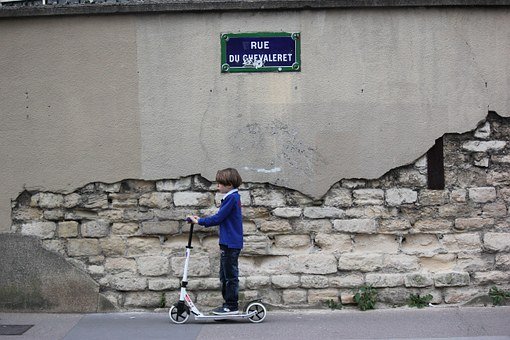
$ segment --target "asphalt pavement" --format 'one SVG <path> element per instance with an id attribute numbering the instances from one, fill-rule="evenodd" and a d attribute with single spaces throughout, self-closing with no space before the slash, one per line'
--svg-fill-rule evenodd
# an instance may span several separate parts
<path id="1" fill-rule="evenodd" d="M 106 339 L 110 340 L 149 339 L 209 340 L 220 339 L 276 339 L 280 340 L 311 339 L 489 339 L 493 340 L 510 339 L 510 307 L 430 307 L 422 309 L 406 308 L 372 310 L 363 312 L 354 309 L 334 310 L 319 310 L 269 311 L 264 322 L 257 324 L 246 320 L 230 321 L 195 321 L 192 316 L 185 324 L 175 324 L 170 321 L 167 313 L 161 312 L 73 314 L 15 313 L 0 313 L 0 334 L 17 330 L 12 326 L 34 325 L 21 335 L 0 335 L 0 340 L 21 339 L 46 339 L 85 340 Z"/>

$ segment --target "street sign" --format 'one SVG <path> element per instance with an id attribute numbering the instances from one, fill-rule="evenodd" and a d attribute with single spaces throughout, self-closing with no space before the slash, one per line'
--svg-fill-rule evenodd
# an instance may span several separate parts
<path id="1" fill-rule="evenodd" d="M 300 49 L 300 33 L 274 32 L 259 32 L 257 33 L 225 33 L 221 35 L 221 72 L 225 73 L 240 72 L 298 72 L 301 70 Z"/>

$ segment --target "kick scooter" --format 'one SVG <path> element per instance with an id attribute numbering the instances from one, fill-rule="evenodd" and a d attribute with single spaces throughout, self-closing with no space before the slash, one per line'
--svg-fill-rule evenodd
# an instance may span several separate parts
<path id="1" fill-rule="evenodd" d="M 187 222 L 191 223 L 188 244 L 186 247 L 186 254 L 184 268 L 183 278 L 181 282 L 179 301 L 169 309 L 169 316 L 171 321 L 178 324 L 184 324 L 189 318 L 190 314 L 193 314 L 196 320 L 205 320 L 209 319 L 216 320 L 247 319 L 254 323 L 260 323 L 265 319 L 267 312 L 265 306 L 261 303 L 261 299 L 253 300 L 247 303 L 243 313 L 241 310 L 239 314 L 227 315 L 206 315 L 200 312 L 198 308 L 194 304 L 186 290 L 186 287 L 188 283 L 187 276 L 190 255 L 192 247 L 191 244 L 194 225 L 188 218 Z"/>

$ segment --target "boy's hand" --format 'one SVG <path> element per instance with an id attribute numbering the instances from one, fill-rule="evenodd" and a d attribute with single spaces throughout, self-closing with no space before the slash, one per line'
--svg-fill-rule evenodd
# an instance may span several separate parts
<path id="1" fill-rule="evenodd" d="M 188 216 L 187 219 L 187 221 L 191 223 L 198 224 L 198 221 L 199 217 L 197 216 Z"/>

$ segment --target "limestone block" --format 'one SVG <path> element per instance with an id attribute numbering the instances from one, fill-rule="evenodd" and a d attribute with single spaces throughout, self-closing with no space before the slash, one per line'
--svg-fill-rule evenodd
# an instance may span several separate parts
<path id="1" fill-rule="evenodd" d="M 339 252 L 339 253 L 352 251 L 353 244 L 350 235 L 340 234 L 318 233 L 315 237 L 315 245 L 321 248 L 322 250 L 330 252 Z"/>
<path id="2" fill-rule="evenodd" d="M 92 209 L 107 209 L 108 207 L 108 198 L 107 194 L 99 193 L 90 193 L 92 194 L 88 194 L 82 195 L 80 207 L 81 206 L 85 207 L 83 208 Z"/>
<path id="3" fill-rule="evenodd" d="M 408 300 L 410 292 L 407 288 L 399 287 L 391 287 L 387 288 L 381 288 L 377 290 L 377 302 L 388 304 L 392 306 L 399 305 L 405 305 Z"/>
<path id="4" fill-rule="evenodd" d="M 149 181 L 134 179 L 129 179 L 121 182 L 121 186 L 124 191 L 138 193 L 144 193 L 148 192 L 155 191 L 155 184 L 153 181 Z"/>
<path id="5" fill-rule="evenodd" d="M 302 275 L 301 278 L 301 282 L 300 286 L 303 288 L 328 288 L 329 286 L 329 282 L 328 277 L 320 275 Z"/>
<path id="6" fill-rule="evenodd" d="M 464 150 L 472 152 L 489 152 L 498 151 L 504 149 L 506 145 L 506 141 L 468 141 L 464 143 L 463 142 L 462 149 Z"/>
<path id="7" fill-rule="evenodd" d="M 312 305 L 322 304 L 330 300 L 332 300 L 335 302 L 339 302 L 339 293 L 337 289 L 334 289 L 330 288 L 328 289 L 309 289 L 308 292 L 308 303 Z"/>
<path id="8" fill-rule="evenodd" d="M 428 271 L 433 273 L 453 270 L 456 266 L 456 258 L 455 254 L 438 254 L 433 256 L 427 257 L 421 257 L 419 260 L 420 265 L 423 270 Z"/>
<path id="9" fill-rule="evenodd" d="M 300 277 L 297 275 L 272 275 L 271 279 L 272 284 L 277 288 L 296 288 L 299 286 L 300 282 Z"/>
<path id="10" fill-rule="evenodd" d="M 174 202 L 175 206 L 179 207 L 186 206 L 190 206 L 207 207 L 213 205 L 213 197 L 211 193 L 193 192 L 187 191 L 189 192 L 178 192 L 174 193 Z"/>
<path id="11" fill-rule="evenodd" d="M 188 215 L 197 215 L 199 214 L 195 211 L 188 208 L 172 208 L 170 209 L 154 209 L 154 213 L 157 218 L 161 221 L 162 220 L 169 220 L 184 221 Z"/>
<path id="12" fill-rule="evenodd" d="M 135 260 L 121 257 L 117 257 L 115 258 L 106 258 L 104 267 L 107 272 L 113 273 L 117 273 L 130 272 L 135 273 L 137 268 Z"/>
<path id="13" fill-rule="evenodd" d="M 351 291 L 344 291 L 340 293 L 340 300 L 343 305 L 351 305 L 356 304 L 354 297 L 355 294 Z"/>
<path id="14" fill-rule="evenodd" d="M 345 220 L 333 220 L 333 231 L 337 232 L 356 233 L 372 234 L 376 233 L 377 227 L 378 227 L 376 219 L 349 219 Z"/>
<path id="15" fill-rule="evenodd" d="M 477 252 L 459 252 L 457 255 L 457 261 L 456 265 L 453 270 L 457 271 L 476 272 L 481 271 L 485 271 L 493 268 L 494 264 L 494 258 L 489 254 Z"/>
<path id="16" fill-rule="evenodd" d="M 404 237 L 402 241 L 401 248 L 402 252 L 409 255 L 414 255 L 419 254 L 432 255 L 436 253 L 442 249 L 442 246 L 437 239 L 436 235 L 428 234 L 409 234 Z"/>
<path id="17" fill-rule="evenodd" d="M 324 206 L 343 207 L 347 207 L 352 206 L 353 203 L 351 190 L 344 188 L 332 188 L 326 195 L 324 199 Z"/>
<path id="18" fill-rule="evenodd" d="M 239 270 L 242 275 L 272 275 L 285 273 L 289 272 L 290 261 L 288 256 L 272 256 L 268 257 L 264 257 L 252 258 L 240 257 L 239 262 Z"/>
<path id="19" fill-rule="evenodd" d="M 446 233 L 451 232 L 453 224 L 450 220 L 434 219 L 423 219 L 415 222 L 414 226 L 413 226 L 412 230 L 419 232 L 426 233 Z"/>
<path id="20" fill-rule="evenodd" d="M 59 222 L 57 228 L 59 237 L 64 238 L 70 238 L 77 237 L 78 235 L 78 222 L 74 221 L 66 221 L 62 222 Z"/>
<path id="21" fill-rule="evenodd" d="M 49 239 L 54 237 L 57 227 L 56 223 L 52 222 L 30 222 L 32 223 L 21 224 L 21 234 L 24 235 L 36 236 L 42 239 Z"/>
<path id="22" fill-rule="evenodd" d="M 98 218 L 110 221 L 111 222 L 123 222 L 128 220 L 124 218 L 125 211 L 120 209 L 110 209 L 106 210 L 102 210 L 97 212 L 89 211 L 77 211 L 69 212 L 65 214 L 65 219 L 84 220 L 90 220 Z"/>
<path id="23" fill-rule="evenodd" d="M 105 270 L 104 266 L 96 265 L 90 265 L 87 270 L 87 272 L 91 275 L 103 275 Z"/>
<path id="24" fill-rule="evenodd" d="M 468 189 L 469 199 L 474 202 L 477 203 L 484 203 L 491 202 L 495 200 L 497 196 L 496 193 L 496 189 L 493 187 L 477 187 L 475 188 L 470 188 Z"/>
<path id="25" fill-rule="evenodd" d="M 353 189 L 354 204 L 359 205 L 382 205 L 384 202 L 384 191 L 380 189 L 358 189 L 354 190 Z"/>
<path id="26" fill-rule="evenodd" d="M 216 307 L 222 305 L 223 301 L 223 299 L 221 291 L 207 291 L 203 292 L 198 292 L 197 297 L 197 304 L 201 306 Z"/>
<path id="27" fill-rule="evenodd" d="M 371 285 L 376 288 L 385 287 L 396 287 L 404 285 L 404 274 L 378 274 L 380 273 L 375 274 L 371 273 L 366 275 L 366 283 Z"/>
<path id="28" fill-rule="evenodd" d="M 64 199 L 63 195 L 45 192 L 41 192 L 32 196 L 30 206 L 35 207 L 39 207 L 47 209 L 51 209 L 63 207 Z"/>
<path id="29" fill-rule="evenodd" d="M 305 290 L 297 289 L 293 289 L 291 290 L 284 290 L 283 293 L 283 301 L 285 305 L 296 305 L 305 304 L 307 301 L 307 291 Z"/>
<path id="30" fill-rule="evenodd" d="M 69 239 L 67 245 L 68 256 L 92 256 L 101 254 L 101 250 L 98 239 Z"/>
<path id="31" fill-rule="evenodd" d="M 271 282 L 271 281 L 270 277 L 266 276 L 249 276 L 247 277 L 246 278 L 246 287 L 249 289 L 258 289 L 261 287 L 269 286 Z"/>
<path id="32" fill-rule="evenodd" d="M 180 226 L 178 221 L 160 221 L 156 222 L 150 221 L 145 221 L 147 222 L 142 222 L 141 233 L 145 235 L 150 235 L 161 234 L 165 235 L 178 234 L 180 231 Z"/>
<path id="33" fill-rule="evenodd" d="M 509 171 L 499 170 L 489 170 L 488 174 L 487 175 L 487 184 L 497 186 L 506 186 L 510 185 L 510 175 Z"/>
<path id="34" fill-rule="evenodd" d="M 62 220 L 64 217 L 64 211 L 62 210 L 56 209 L 54 210 L 45 210 L 43 214 L 44 219 L 54 221 Z"/>
<path id="35" fill-rule="evenodd" d="M 341 184 L 344 189 L 345 188 L 351 189 L 362 188 L 366 186 L 366 181 L 364 180 L 349 179 L 345 179 L 341 181 Z"/>
<path id="36" fill-rule="evenodd" d="M 128 246 L 127 255 L 129 256 L 140 255 L 157 254 L 161 253 L 162 247 L 161 249 L 161 244 L 159 238 L 155 237 L 132 237 L 127 239 L 127 248 Z"/>
<path id="37" fill-rule="evenodd" d="M 243 219 L 245 220 L 262 219 L 266 219 L 270 217 L 270 209 L 265 207 L 244 207 L 242 210 Z"/>
<path id="38" fill-rule="evenodd" d="M 398 182 L 400 186 L 407 187 L 425 187 L 427 184 L 427 175 L 422 173 L 418 170 L 414 169 L 400 169 L 398 172 Z"/>
<path id="39" fill-rule="evenodd" d="M 340 273 L 335 276 L 329 276 L 329 286 L 333 288 L 352 288 L 360 286 L 364 284 L 364 278 L 363 274 L 359 273 L 348 274 Z"/>
<path id="40" fill-rule="evenodd" d="M 506 271 L 490 271 L 488 272 L 478 272 L 474 273 L 474 278 L 473 283 L 477 285 L 489 285 L 487 284 L 496 285 L 507 285 L 510 281 L 510 272 Z"/>
<path id="41" fill-rule="evenodd" d="M 244 246 L 242 251 L 243 255 L 266 255 L 270 252 L 268 251 L 269 247 L 269 240 L 267 236 L 263 235 L 247 235 L 249 236 L 244 236 L 243 240 Z"/>
<path id="42" fill-rule="evenodd" d="M 42 241 L 42 244 L 43 248 L 53 252 L 58 253 L 64 256 L 66 256 L 66 252 L 65 247 L 66 241 L 62 239 L 56 239 L 58 240 L 52 239 L 47 239 Z"/>
<path id="43" fill-rule="evenodd" d="M 243 234 L 246 235 L 252 235 L 257 233 L 258 231 L 257 227 L 255 223 L 251 221 L 243 221 Z"/>
<path id="44" fill-rule="evenodd" d="M 127 249 L 125 240 L 121 237 L 116 235 L 111 235 L 108 237 L 100 239 L 100 245 L 102 249 L 102 253 L 107 256 L 118 255 L 125 255 Z"/>
<path id="45" fill-rule="evenodd" d="M 160 306 L 161 298 L 161 293 L 155 292 L 133 292 L 125 294 L 125 298 L 124 307 L 134 307 L 155 308 Z"/>
<path id="46" fill-rule="evenodd" d="M 338 270 L 348 270 L 364 272 L 369 272 L 378 270 L 382 267 L 383 263 L 383 258 L 380 254 L 374 253 L 363 254 L 361 253 L 350 253 L 346 254 L 341 254 L 339 258 L 338 265 Z"/>
<path id="47" fill-rule="evenodd" d="M 392 235 L 371 235 L 362 234 L 354 236 L 353 247 L 353 252 L 357 253 L 358 252 L 368 253 L 373 252 L 391 254 L 396 254 L 399 250 L 399 240 L 396 236 Z"/>
<path id="48" fill-rule="evenodd" d="M 189 262 L 188 275 L 192 277 L 193 276 L 197 276 L 202 277 L 211 275 L 211 268 L 210 264 L 209 257 L 205 256 L 195 256 L 190 258 Z M 171 259 L 171 266 L 172 270 L 176 276 L 181 277 L 183 276 L 185 257 L 175 257 Z"/>
<path id="49" fill-rule="evenodd" d="M 251 198 L 250 191 L 244 190 L 237 191 L 239 192 L 242 207 L 243 206 L 250 206 L 251 204 Z M 224 198 L 225 194 L 222 194 L 218 192 L 215 195 L 214 202 L 215 200 L 215 204 L 218 208 L 221 204 L 221 200 Z"/>
<path id="50" fill-rule="evenodd" d="M 272 214 L 277 217 L 286 218 L 296 218 L 300 217 L 302 213 L 302 209 L 300 208 L 294 208 L 288 207 L 290 208 L 277 208 L 272 211 Z"/>
<path id="51" fill-rule="evenodd" d="M 110 224 L 108 221 L 102 220 L 94 220 L 96 221 L 92 221 L 86 222 L 81 224 L 81 235 L 84 237 L 90 237 L 99 238 L 108 236 L 110 232 Z"/>
<path id="52" fill-rule="evenodd" d="M 144 207 L 155 208 L 163 209 L 172 207 L 172 194 L 165 192 L 153 192 L 151 193 L 147 193 L 140 196 L 139 201 L 139 205 Z"/>
<path id="53" fill-rule="evenodd" d="M 510 270 L 510 254 L 496 254 L 495 261 L 495 265 L 496 269 L 503 270 Z"/>
<path id="54" fill-rule="evenodd" d="M 411 271 L 418 270 L 420 266 L 419 264 L 419 260 L 417 257 L 403 254 L 399 254 L 393 255 L 389 254 L 385 254 L 383 258 L 383 263 L 382 268 L 387 269 L 398 272 L 407 272 Z"/>
<path id="55" fill-rule="evenodd" d="M 490 204 L 485 204 L 482 208 L 482 216 L 487 217 L 503 217 L 507 216 L 507 208 L 505 204 L 503 203 L 488 203 Z"/>
<path id="56" fill-rule="evenodd" d="M 111 228 L 111 232 L 112 234 L 121 235 L 131 236 L 137 234 L 137 233 L 139 229 L 139 224 L 137 223 L 113 223 Z"/>
<path id="57" fill-rule="evenodd" d="M 332 224 L 329 220 L 323 219 L 325 220 L 297 220 L 292 223 L 294 230 L 294 232 L 299 233 L 312 233 L 310 232 L 319 233 L 330 233 L 332 230 Z"/>
<path id="58" fill-rule="evenodd" d="M 19 208 L 13 209 L 12 214 L 12 219 L 16 221 L 35 221 L 40 220 L 43 216 L 43 211 L 37 208 L 29 207 L 21 207 Z"/>
<path id="59" fill-rule="evenodd" d="M 467 191 L 464 189 L 455 189 L 457 190 L 452 190 L 450 197 L 450 200 L 455 203 L 465 203 L 467 199 Z"/>
<path id="60" fill-rule="evenodd" d="M 510 163 L 510 155 L 492 155 L 491 158 L 492 162 L 498 163 L 502 163 L 506 164 Z"/>
<path id="61" fill-rule="evenodd" d="M 264 206 L 272 208 L 282 207 L 286 205 L 286 202 L 284 192 L 274 190 L 259 188 L 252 190 L 252 194 L 253 200 L 252 204 L 255 206 Z"/>
<path id="62" fill-rule="evenodd" d="M 442 243 L 449 252 L 479 251 L 481 251 L 482 247 L 480 236 L 479 234 L 447 234 L 442 238 Z"/>
<path id="63" fill-rule="evenodd" d="M 455 229 L 464 231 L 479 230 L 485 229 L 494 225 L 494 219 L 490 218 L 470 217 L 472 218 L 459 218 L 455 219 L 455 223 L 454 227 Z"/>
<path id="64" fill-rule="evenodd" d="M 81 203 L 81 196 L 78 194 L 76 193 L 73 193 L 63 196 L 64 201 L 63 202 L 63 207 L 68 209 L 73 208 L 77 206 Z"/>
<path id="65" fill-rule="evenodd" d="M 418 200 L 420 204 L 420 205 L 427 206 L 442 205 L 447 203 L 449 199 L 449 192 L 446 190 L 421 190 L 419 194 Z"/>
<path id="66" fill-rule="evenodd" d="M 221 281 L 217 278 L 203 278 L 199 279 L 195 279 L 189 282 L 188 285 L 188 289 L 191 290 L 217 290 L 221 291 Z M 246 281 L 244 277 L 240 277 L 239 280 L 240 289 L 244 289 L 246 285 L 245 282 Z"/>
<path id="67" fill-rule="evenodd" d="M 317 253 L 318 254 L 296 255 L 292 255 L 289 257 L 290 265 L 290 273 L 297 274 L 295 273 L 314 274 L 322 274 L 337 273 L 337 260 L 333 255 L 329 254 Z"/>
<path id="68" fill-rule="evenodd" d="M 275 247 L 282 248 L 300 248 L 307 247 L 311 246 L 311 240 L 310 235 L 276 235 L 275 238 L 275 244 L 274 242 Z"/>
<path id="69" fill-rule="evenodd" d="M 259 225 L 259 229 L 261 232 L 270 233 L 286 233 L 291 231 L 292 229 L 291 224 L 286 220 L 265 220 L 261 221 L 257 221 L 261 223 Z"/>
<path id="70" fill-rule="evenodd" d="M 401 232 L 409 230 L 411 228 L 411 224 L 409 220 L 403 219 L 385 219 L 380 221 L 378 229 L 379 233 L 401 233 Z"/>
<path id="71" fill-rule="evenodd" d="M 434 283 L 436 287 L 443 287 L 462 286 L 466 286 L 470 284 L 470 278 L 469 273 L 465 272 L 443 272 L 439 273 L 434 273 Z"/>
<path id="72" fill-rule="evenodd" d="M 304 210 L 304 216 L 307 218 L 315 219 L 330 218 L 342 218 L 345 214 L 346 213 L 342 210 L 334 207 L 305 207 Z"/>
<path id="73" fill-rule="evenodd" d="M 484 139 L 488 139 L 490 136 L 490 124 L 489 122 L 485 122 L 484 124 L 475 130 L 474 134 L 475 138 Z"/>
<path id="74" fill-rule="evenodd" d="M 469 301 L 481 293 L 479 289 L 473 288 L 459 288 L 455 289 L 445 289 L 444 294 L 444 299 L 445 303 L 450 304 L 457 304 L 464 303 Z"/>
<path id="75" fill-rule="evenodd" d="M 411 204 L 417 202 L 418 193 L 412 189 L 404 188 L 396 188 L 392 189 L 386 189 L 386 203 L 391 206 L 398 206 L 404 204 Z"/>
<path id="76" fill-rule="evenodd" d="M 431 273 L 425 272 L 420 272 L 418 273 L 410 273 L 405 275 L 405 286 L 408 287 L 426 287 L 434 285 L 434 281 Z"/>
<path id="77" fill-rule="evenodd" d="M 143 256 L 136 259 L 138 270 L 141 275 L 148 276 L 158 276 L 165 275 L 169 273 L 169 259 L 165 256 Z"/>
<path id="78" fill-rule="evenodd" d="M 484 248 L 489 251 L 504 252 L 510 252 L 510 233 L 486 233 L 483 238 L 484 244 Z"/>
<path id="79" fill-rule="evenodd" d="M 159 191 L 180 191 L 189 190 L 191 187 L 192 177 L 185 177 L 180 179 L 172 180 L 166 180 L 156 181 L 156 190 Z"/>
<path id="80" fill-rule="evenodd" d="M 314 200 L 311 198 L 297 191 L 289 191 L 285 193 L 286 203 L 287 206 L 307 206 L 313 204 Z"/>
<path id="81" fill-rule="evenodd" d="M 350 208 L 345 210 L 345 217 L 352 218 L 390 218 L 396 216 L 395 209 L 388 209 L 387 207 L 380 205 L 366 205 L 358 207 Z"/>

